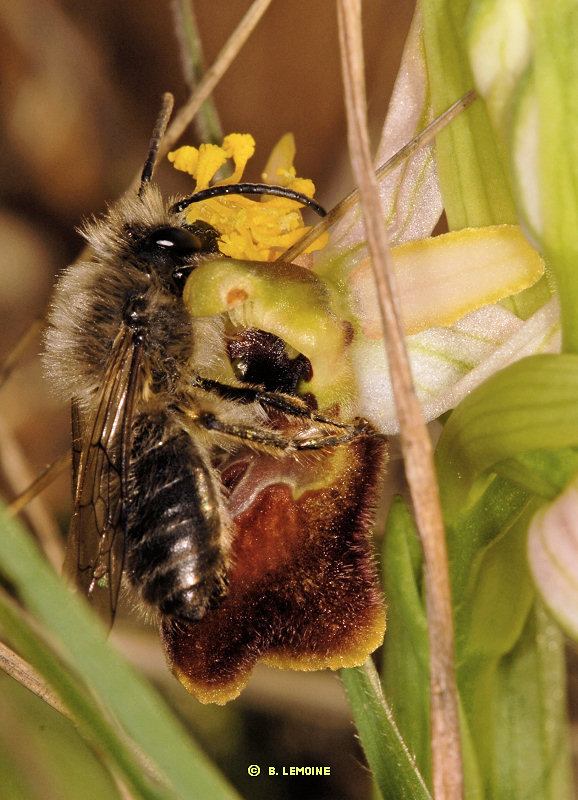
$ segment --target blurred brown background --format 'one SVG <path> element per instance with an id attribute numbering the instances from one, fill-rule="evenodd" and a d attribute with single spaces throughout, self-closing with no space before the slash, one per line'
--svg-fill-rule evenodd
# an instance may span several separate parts
<path id="1" fill-rule="evenodd" d="M 142 165 L 162 92 L 172 90 L 179 105 L 186 97 L 169 1 L 147 0 L 125 3 L 108 0 L 1 0 L 0 5 L 0 147 L 0 359 L 14 347 L 32 320 L 45 309 L 56 272 L 76 257 L 82 245 L 74 229 L 85 216 L 102 211 L 107 200 L 115 200 Z M 224 709 L 199 707 L 166 671 L 154 631 L 121 620 L 115 636 L 123 648 L 155 681 L 240 791 L 255 798 L 368 798 L 369 782 L 338 679 L 330 674 L 307 675 L 260 669 L 241 700 Z M 272 146 L 286 130 L 296 134 L 298 174 L 314 179 L 319 200 L 328 207 L 350 188 L 335 6 L 326 0 L 274 1 L 250 40 L 238 56 L 214 95 L 224 131 L 252 132 L 258 144 L 250 179 L 257 179 Z M 49 394 L 39 366 L 40 341 L 36 338 L 25 360 L 0 392 L 0 435 L 7 444 L 12 436 L 26 456 L 21 483 L 68 448 L 68 411 Z M 364 0 L 368 104 L 373 136 L 380 130 L 413 8 L 413 0 Z M 195 7 L 207 64 L 211 64 L 249 5 L 248 0 L 198 0 Z M 245 769 L 251 764 L 332 766 L 330 779 L 249 779 Z M 46 493 L 47 500 L 64 531 L 70 511 L 69 477 L 64 475 Z M 188 191 L 186 181 L 163 167 L 157 177 L 168 192 Z M 17 479 L 16 454 L 1 469 Z M 6 691 L 0 688 L 0 717 L 6 718 Z"/>

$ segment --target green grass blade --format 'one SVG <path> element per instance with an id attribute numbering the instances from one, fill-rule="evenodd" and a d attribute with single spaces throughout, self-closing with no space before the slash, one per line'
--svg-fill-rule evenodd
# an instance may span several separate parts
<path id="1" fill-rule="evenodd" d="M 62 664 L 30 622 L 11 599 L 0 593 L 0 628 L 3 634 L 25 659 L 39 671 L 59 697 L 64 699 L 67 708 L 83 737 L 100 756 L 104 763 L 114 772 L 122 777 L 124 782 L 136 796 L 145 800 L 168 800 L 177 796 L 166 787 L 155 785 L 146 774 L 127 741 L 122 739 L 117 726 L 104 714 L 86 686 L 81 683 L 68 667 Z"/>
<path id="2" fill-rule="evenodd" d="M 106 642 L 104 632 L 88 608 L 71 594 L 46 563 L 29 537 L 18 523 L 2 513 L 0 517 L 0 573 L 14 590 L 22 604 L 41 625 L 52 648 L 73 674 L 81 676 L 102 703 L 114 716 L 128 737 L 134 741 L 177 794 L 182 797 L 207 797 L 228 800 L 239 797 L 216 769 L 188 737 L 160 698 L 142 678 L 128 666 Z M 65 704 L 68 700 L 65 688 L 61 698 Z"/>

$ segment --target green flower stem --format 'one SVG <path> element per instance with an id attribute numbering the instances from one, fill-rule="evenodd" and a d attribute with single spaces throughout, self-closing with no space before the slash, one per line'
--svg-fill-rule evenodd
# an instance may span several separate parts
<path id="1" fill-rule="evenodd" d="M 389 601 L 388 626 L 383 657 L 382 677 L 384 688 L 398 727 L 426 782 L 431 783 L 430 715 L 429 694 L 429 653 L 427 623 L 422 596 L 422 560 L 421 549 L 414 524 L 405 503 L 400 499 L 395 499 L 389 514 L 382 560 L 384 577 L 384 588 Z M 466 788 L 474 796 L 481 796 L 481 783 L 474 744 L 469 729 L 469 724 L 460 701 L 460 726 Z"/>
<path id="2" fill-rule="evenodd" d="M 394 500 L 389 512 L 382 556 L 384 591 L 389 603 L 382 675 L 385 694 L 389 700 L 397 723 L 427 782 L 431 784 L 431 774 L 429 722 L 429 651 L 426 614 L 421 593 L 422 553 L 417 532 L 405 503 L 399 498 Z"/>
<path id="3" fill-rule="evenodd" d="M 370 659 L 365 664 L 359 667 L 341 670 L 341 676 L 353 713 L 355 722 L 375 781 L 381 792 L 383 798 L 396 798 L 396 800 L 431 800 L 431 796 L 416 766 L 414 761 L 395 724 L 391 713 L 382 695 L 378 675 Z"/>
<path id="4" fill-rule="evenodd" d="M 175 35 L 179 43 L 182 66 L 185 80 L 191 91 L 199 84 L 205 73 L 205 67 L 202 44 L 198 29 L 192 0 L 172 0 L 171 4 L 175 26 Z M 209 97 L 200 108 L 194 120 L 200 141 L 207 142 L 220 143 L 224 137 L 218 113 L 213 98 Z"/>

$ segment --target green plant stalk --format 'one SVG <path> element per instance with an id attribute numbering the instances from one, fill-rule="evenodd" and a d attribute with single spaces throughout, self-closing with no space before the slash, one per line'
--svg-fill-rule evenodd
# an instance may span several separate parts
<path id="1" fill-rule="evenodd" d="M 181 59 L 185 81 L 192 92 L 201 80 L 205 72 L 205 67 L 202 44 L 198 29 L 192 0 L 172 0 L 171 5 L 173 13 L 176 37 L 180 47 Z M 222 128 L 214 100 L 210 97 L 201 106 L 195 117 L 194 122 L 200 141 L 220 144 L 223 138 Z"/>
<path id="2" fill-rule="evenodd" d="M 389 515 L 382 559 L 385 591 L 389 601 L 388 628 L 383 657 L 382 678 L 385 692 L 402 735 L 427 783 L 431 783 L 429 705 L 429 651 L 426 618 L 422 595 L 422 557 L 416 530 L 409 512 L 403 500 L 397 497 L 393 502 Z M 463 708 L 460 702 L 460 725 L 466 787 L 473 796 L 481 796 L 481 783 L 477 762 L 477 756 Z"/>
<path id="3" fill-rule="evenodd" d="M 369 658 L 366 663 L 359 667 L 341 670 L 341 676 L 359 734 L 375 781 L 383 798 L 396 798 L 396 800 L 431 800 L 431 796 L 418 770 L 414 761 L 395 724 L 391 713 L 382 695 L 378 676 L 372 662 Z"/>
<path id="4" fill-rule="evenodd" d="M 382 555 L 382 564 L 384 591 L 388 601 L 388 617 L 382 669 L 384 691 L 390 703 L 395 720 L 427 783 L 431 786 L 431 771 L 429 723 L 429 653 L 426 615 L 421 594 L 422 553 L 414 523 L 405 504 L 400 498 L 395 498 L 389 511 Z"/>

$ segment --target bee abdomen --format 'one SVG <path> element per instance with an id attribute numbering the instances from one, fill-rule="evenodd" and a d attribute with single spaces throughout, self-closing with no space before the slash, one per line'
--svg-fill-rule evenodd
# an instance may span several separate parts
<path id="1" fill-rule="evenodd" d="M 225 546 L 228 526 L 217 480 L 201 449 L 169 414 L 158 413 L 152 417 L 143 415 L 136 423 L 126 501 L 126 570 L 128 578 L 147 604 L 157 607 L 162 615 L 194 621 L 202 618 L 207 609 L 216 604 L 226 591 L 226 561 Z"/>

